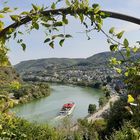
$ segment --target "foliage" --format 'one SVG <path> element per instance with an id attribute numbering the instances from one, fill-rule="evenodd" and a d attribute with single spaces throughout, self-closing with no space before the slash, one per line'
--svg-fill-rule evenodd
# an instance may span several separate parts
<path id="1" fill-rule="evenodd" d="M 2 46 L 1 48 L 0 46 L 0 68 L 1 66 L 5 66 L 9 65 L 9 63 L 7 55 L 8 49 L 7 48 Z M 1 41 L 0 43 L 1 45 Z"/>
<path id="2" fill-rule="evenodd" d="M 20 78 L 19 74 L 16 73 L 18 72 L 14 71 L 16 70 L 12 68 L 10 63 L 9 62 L 9 66 L 0 67 L 0 87 L 1 91 L 0 89 L 0 94 L 4 93 L 2 92 L 6 90 L 7 91 L 10 87 L 13 81 L 16 81 L 20 83 L 22 80 Z"/>
<path id="3" fill-rule="evenodd" d="M 96 82 L 93 87 L 99 89 L 101 88 L 101 82 Z"/>
<path id="4" fill-rule="evenodd" d="M 123 99 L 123 98 L 115 102 L 113 106 L 112 105 L 108 116 L 106 119 L 108 120 L 107 123 L 107 132 L 110 133 L 114 130 L 116 130 L 120 128 L 123 124 L 123 122 L 128 120 L 131 119 L 131 114 L 128 112 L 127 111 L 125 108 L 126 105 L 127 107 L 126 99 Z"/>
<path id="5" fill-rule="evenodd" d="M 114 132 L 114 133 L 111 137 L 110 139 L 113 140 L 138 140 L 140 136 L 140 129 L 139 128 L 135 129 L 133 125 L 129 122 L 125 123 L 123 127 L 119 130 Z"/>
<path id="6" fill-rule="evenodd" d="M 100 107 L 104 106 L 107 101 L 108 101 L 106 97 L 104 96 L 102 97 L 100 97 L 98 103 L 99 101 L 99 105 Z"/>
<path id="7" fill-rule="evenodd" d="M 115 27 L 111 28 L 109 32 L 111 34 L 111 38 L 109 35 L 108 38 L 108 42 L 110 45 L 110 50 L 113 52 L 119 52 L 122 57 L 123 58 L 118 60 L 116 57 L 115 59 L 115 57 L 110 60 L 110 62 L 112 66 L 116 71 L 118 73 L 122 75 L 124 80 L 124 81 L 128 87 L 128 90 L 131 90 L 133 92 L 139 91 L 139 85 L 138 85 L 140 78 L 140 61 L 139 56 L 138 57 L 134 57 L 135 53 L 137 55 L 139 55 L 140 54 L 140 45 L 137 41 L 133 46 L 130 47 L 130 44 L 127 38 L 122 39 L 124 32 L 124 31 L 117 33 L 115 31 Z M 119 39 L 117 42 L 116 38 Z"/>
<path id="8" fill-rule="evenodd" d="M 51 95 L 50 94 L 50 88 L 48 84 L 44 83 L 33 83 L 35 84 L 30 84 L 22 85 L 20 89 L 16 90 L 12 90 L 13 94 L 14 92 L 14 97 L 19 100 L 19 103 L 25 103 L 31 101 L 31 100 L 47 96 Z"/>
<path id="9" fill-rule="evenodd" d="M 89 114 L 93 114 L 96 110 L 96 105 L 94 104 L 89 104 L 88 111 Z"/>
<path id="10" fill-rule="evenodd" d="M 78 128 L 78 133 L 80 133 L 83 138 L 84 139 L 86 139 L 93 140 L 91 139 L 95 140 L 99 140 L 99 136 L 93 124 L 94 123 L 88 123 L 88 121 L 86 119 L 82 120 L 79 119 L 78 122 L 79 130 Z"/>
<path id="11" fill-rule="evenodd" d="M 77 133 L 81 133 L 82 137 L 83 135 L 83 139 L 86 138 L 84 139 L 95 140 L 103 140 L 101 139 L 105 138 L 106 126 L 106 121 L 102 119 L 101 120 L 97 120 L 94 122 L 89 122 L 85 119 L 83 120 L 78 120 L 79 128 L 77 131 Z"/>
<path id="12" fill-rule="evenodd" d="M 20 89 L 21 85 L 18 81 L 12 81 L 10 85 L 10 88 L 14 90 L 16 90 Z"/>
<path id="13" fill-rule="evenodd" d="M 8 92 L 7 94 L 5 91 L 5 95 L 0 95 L 0 114 L 3 113 L 8 112 L 8 109 L 14 106 L 15 103 L 13 99 L 9 98 Z"/>
<path id="14" fill-rule="evenodd" d="M 32 124 L 27 121 L 24 120 L 7 114 L 0 114 L 0 137 L 1 139 L 24 140 L 47 140 L 58 140 L 63 139 L 62 135 L 59 131 L 59 134 L 54 128 L 48 127 L 48 125 L 41 126 L 41 125 Z"/>
<path id="15" fill-rule="evenodd" d="M 112 80 L 113 79 L 109 76 L 107 76 L 106 79 L 107 79 L 107 83 L 110 83 Z"/>

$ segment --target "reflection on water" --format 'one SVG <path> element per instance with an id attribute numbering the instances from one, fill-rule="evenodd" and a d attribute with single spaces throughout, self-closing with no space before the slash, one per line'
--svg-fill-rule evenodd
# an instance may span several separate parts
<path id="1" fill-rule="evenodd" d="M 98 100 L 101 95 L 102 97 L 102 91 L 86 87 L 81 87 L 69 85 L 62 85 L 52 84 L 51 86 L 52 90 L 51 95 L 48 97 L 47 97 L 33 101 L 29 103 L 20 105 L 12 109 L 16 114 L 17 116 L 22 117 L 30 121 L 34 122 L 43 123 L 47 122 L 50 123 L 58 114 L 60 110 L 64 103 L 66 103 L 70 101 L 74 101 L 76 103 L 76 107 L 72 115 L 72 120 L 74 121 L 78 119 L 78 118 L 82 118 L 88 115 L 88 105 L 91 104 L 96 104 L 98 107 Z"/>

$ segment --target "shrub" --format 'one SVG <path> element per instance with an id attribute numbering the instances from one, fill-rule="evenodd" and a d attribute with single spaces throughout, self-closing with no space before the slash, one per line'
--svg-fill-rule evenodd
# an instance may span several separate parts
<path id="1" fill-rule="evenodd" d="M 89 104 L 88 111 L 89 114 L 93 114 L 96 110 L 96 105 L 94 104 Z"/>
<path id="2" fill-rule="evenodd" d="M 106 97 L 100 97 L 98 103 L 99 101 L 99 105 L 100 107 L 104 106 L 107 101 Z"/>
<path id="3" fill-rule="evenodd" d="M 20 100 L 18 101 L 21 103 L 25 103 L 34 99 L 37 99 L 45 96 L 49 96 L 50 94 L 50 88 L 48 84 L 42 83 L 36 83 L 34 84 L 21 85 L 23 86 L 18 90 L 13 90 L 15 98 Z"/>
<path id="4" fill-rule="evenodd" d="M 132 126 L 130 122 L 126 122 L 128 123 L 124 124 L 124 126 L 121 126 L 123 127 L 119 130 L 114 132 L 110 138 L 112 140 L 139 140 L 140 136 L 140 131 Z"/>
<path id="5" fill-rule="evenodd" d="M 117 101 L 116 101 L 112 106 L 110 110 L 109 114 L 107 118 L 108 122 L 107 123 L 107 127 L 108 131 L 107 129 L 108 133 L 110 133 L 114 131 L 112 130 L 116 130 L 120 129 L 120 128 L 123 124 L 124 120 L 127 121 L 125 120 L 129 120 L 131 119 L 131 115 L 125 108 L 126 104 L 127 106 L 127 101 L 126 103 L 125 99 L 121 99 Z"/>
<path id="6" fill-rule="evenodd" d="M 38 125 L 30 123 L 27 121 L 10 115 L 4 114 L 2 115 L 0 115 L 0 139 L 18 140 L 59 140 L 63 139 L 63 137 L 60 132 L 59 134 L 54 128 L 52 128 L 47 125 Z"/>

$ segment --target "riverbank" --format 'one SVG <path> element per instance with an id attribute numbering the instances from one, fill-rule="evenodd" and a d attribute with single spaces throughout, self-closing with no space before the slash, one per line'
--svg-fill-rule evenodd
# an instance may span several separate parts
<path id="1" fill-rule="evenodd" d="M 100 108 L 94 113 L 90 115 L 88 115 L 84 118 L 89 122 L 93 122 L 97 120 L 103 119 L 104 118 L 104 114 L 106 114 L 110 109 L 110 105 L 112 104 L 119 99 L 119 96 L 117 95 L 112 95 L 108 102 L 102 107 Z M 78 124 L 75 124 L 71 129 L 71 131 L 76 131 L 78 128 Z"/>
<path id="2" fill-rule="evenodd" d="M 92 120 L 92 122 L 99 119 L 103 119 L 105 117 L 103 117 L 105 113 L 107 113 L 110 109 L 110 105 L 112 104 L 119 99 L 119 96 L 117 95 L 112 95 L 108 102 L 106 103 L 107 104 L 97 110 L 94 114 L 88 116 L 85 118 L 89 121 L 87 122 L 91 122 Z"/>
<path id="3" fill-rule="evenodd" d="M 101 89 L 103 86 L 103 84 L 99 82 L 92 83 L 90 82 L 81 82 L 75 81 L 77 82 L 63 81 L 48 81 L 42 80 L 35 78 L 37 79 L 32 78 L 28 78 L 30 79 L 26 78 L 28 79 L 24 78 L 22 79 L 26 82 L 41 82 L 46 83 L 44 82 L 58 84 L 63 85 L 61 84 L 66 85 L 73 85 L 83 87 L 89 87 L 97 89 Z"/>
<path id="4" fill-rule="evenodd" d="M 25 83 L 27 84 L 23 84 L 19 89 L 13 90 L 11 91 L 13 92 L 12 97 L 18 104 L 23 104 L 40 98 L 49 96 L 51 93 L 50 94 L 51 90 L 49 84 L 45 83 Z"/>

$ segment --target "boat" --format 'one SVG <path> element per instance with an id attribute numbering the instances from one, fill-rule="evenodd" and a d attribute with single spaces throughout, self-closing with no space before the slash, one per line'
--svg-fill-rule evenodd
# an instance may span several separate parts
<path id="1" fill-rule="evenodd" d="M 64 104 L 59 113 L 59 116 L 70 116 L 68 115 L 72 114 L 73 111 L 75 107 L 76 106 L 74 102 L 69 102 L 65 104 Z"/>

